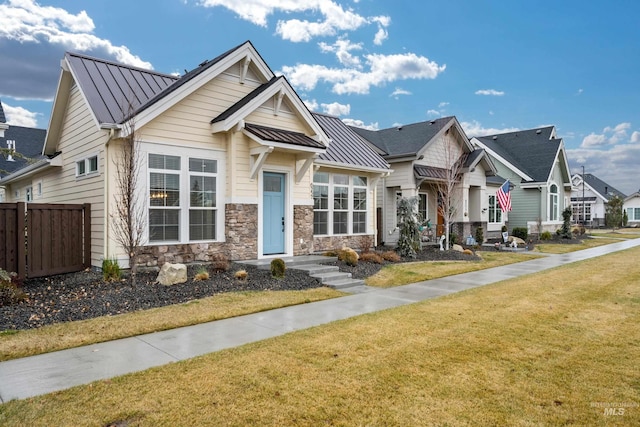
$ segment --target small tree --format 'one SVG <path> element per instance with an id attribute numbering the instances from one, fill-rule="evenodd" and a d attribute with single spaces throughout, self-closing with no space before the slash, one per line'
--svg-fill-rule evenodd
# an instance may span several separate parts
<path id="1" fill-rule="evenodd" d="M 562 215 L 563 219 L 563 223 L 562 227 L 560 231 L 560 236 L 565 239 L 571 239 L 572 235 L 571 236 L 570 220 L 571 222 L 572 211 L 571 207 L 568 207 L 563 210 Z"/>
<path id="2" fill-rule="evenodd" d="M 143 204 L 139 197 L 138 182 L 142 161 L 139 149 L 139 142 L 133 115 L 133 106 L 129 102 L 127 114 L 123 113 L 124 123 L 121 131 L 124 136 L 121 141 L 121 151 L 114 156 L 116 188 L 118 194 L 115 198 L 115 210 L 111 215 L 111 223 L 115 239 L 127 253 L 131 272 L 132 284 L 136 285 L 137 261 L 140 249 L 143 243 L 143 233 L 146 222 L 146 217 Z"/>
<path id="3" fill-rule="evenodd" d="M 397 244 L 397 250 L 400 256 L 404 257 L 415 258 L 417 252 L 420 248 L 420 222 L 418 218 L 418 197 L 404 198 L 398 200 L 397 210 L 399 225 L 399 238 Z"/>
<path id="4" fill-rule="evenodd" d="M 442 148 L 442 160 L 445 164 L 446 168 L 440 168 L 441 177 L 435 186 L 438 198 L 438 211 L 444 220 L 445 242 L 445 249 L 449 250 L 451 246 L 450 229 L 456 219 L 460 193 L 459 188 L 465 157 L 460 147 L 456 145 L 449 143 L 442 137 L 440 141 Z"/>
<path id="5" fill-rule="evenodd" d="M 614 230 L 622 225 L 623 215 L 623 199 L 617 195 L 613 195 L 609 200 L 606 205 L 606 210 L 605 221 L 606 225 Z"/>

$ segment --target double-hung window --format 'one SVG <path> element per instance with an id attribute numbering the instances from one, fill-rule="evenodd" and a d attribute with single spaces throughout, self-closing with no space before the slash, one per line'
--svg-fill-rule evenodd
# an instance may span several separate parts
<path id="1" fill-rule="evenodd" d="M 627 208 L 627 215 L 628 221 L 640 221 L 640 208 L 635 208 L 631 207 L 633 208 Z"/>
<path id="2" fill-rule="evenodd" d="M 430 219 L 428 215 L 428 195 L 425 193 L 419 193 L 418 205 L 419 221 L 426 223 L 426 221 Z"/>
<path id="3" fill-rule="evenodd" d="M 489 223 L 502 223 L 502 211 L 495 195 L 489 195 Z"/>
<path id="4" fill-rule="evenodd" d="M 331 174 L 327 172 L 315 172 L 313 186 L 314 208 L 314 235 L 334 235 L 363 234 L 367 232 L 368 197 L 368 186 L 366 177 L 343 174 Z"/>
<path id="5" fill-rule="evenodd" d="M 190 188 L 189 192 L 190 196 L 189 207 L 189 241 L 206 240 L 216 240 L 216 182 L 217 164 L 216 160 L 193 158 L 189 158 L 189 176 Z"/>
<path id="6" fill-rule="evenodd" d="M 149 242 L 170 241 L 180 241 L 181 199 L 180 188 L 181 160 L 180 156 L 175 156 L 156 154 L 149 154 Z"/>

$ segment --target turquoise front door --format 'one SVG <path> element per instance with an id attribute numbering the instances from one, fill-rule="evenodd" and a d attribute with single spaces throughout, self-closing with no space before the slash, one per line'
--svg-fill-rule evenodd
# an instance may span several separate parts
<path id="1" fill-rule="evenodd" d="M 280 254 L 285 253 L 285 174 L 266 172 L 263 175 L 263 255 L 276 254 Z"/>

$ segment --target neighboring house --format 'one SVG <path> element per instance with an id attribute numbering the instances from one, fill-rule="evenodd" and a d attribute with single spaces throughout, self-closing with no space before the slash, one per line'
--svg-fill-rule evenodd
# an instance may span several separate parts
<path id="1" fill-rule="evenodd" d="M 472 138 L 471 142 L 474 146 L 485 149 L 496 166 L 498 175 L 510 181 L 512 211 L 508 213 L 508 227 L 510 232 L 514 227 L 527 227 L 529 233 L 538 233 L 545 230 L 554 232 L 563 225 L 562 211 L 570 206 L 571 188 L 571 176 L 564 145 L 562 139 L 557 138 L 554 125 L 535 129 Z M 543 230 L 537 230 L 539 222 Z"/>
<path id="2" fill-rule="evenodd" d="M 615 195 L 623 199 L 626 197 L 623 193 L 591 174 L 574 174 L 572 178 L 572 182 L 571 201 L 573 213 L 573 221 L 578 224 L 582 224 L 588 227 L 600 227 L 605 225 L 605 220 L 606 206 L 610 199 Z"/>
<path id="3" fill-rule="evenodd" d="M 122 151 L 121 146 L 133 129 L 140 152 L 141 164 L 138 193 L 143 203 L 145 223 L 142 263 L 152 265 L 174 262 L 207 261 L 214 253 L 222 253 L 235 260 L 306 254 L 314 252 L 316 247 L 341 246 L 363 235 L 375 236 L 375 180 L 388 172 L 387 163 L 361 151 L 362 157 L 348 159 L 349 141 L 336 134 L 330 138 L 284 77 L 275 75 L 249 41 L 245 42 L 182 76 L 169 75 L 72 53 L 65 54 L 43 152 L 59 160 L 30 169 L 30 174 L 18 172 L 8 176 L 0 183 L 16 189 L 37 181 L 43 181 L 42 201 L 54 203 L 91 203 L 92 237 L 92 265 L 99 266 L 103 258 L 116 256 L 127 267 L 127 257 L 116 242 L 111 226 L 117 194 L 115 161 Z M 315 199 L 312 190 L 314 172 L 328 175 L 333 201 L 324 228 L 314 237 L 314 202 L 328 207 L 328 201 Z"/>
<path id="4" fill-rule="evenodd" d="M 627 218 L 628 220 L 627 225 L 633 227 L 640 227 L 640 190 L 628 196 L 624 200 L 624 208 L 627 213 Z"/>
<path id="5" fill-rule="evenodd" d="M 41 158 L 42 149 L 46 133 L 45 129 L 40 129 L 11 125 L 7 123 L 1 101 L 0 103 L 0 147 L 7 150 L 0 154 L 0 178 L 27 166 Z M 17 201 L 25 201 L 29 202 L 38 199 L 41 194 L 42 183 L 39 181 L 22 187 L 12 187 L 13 193 L 10 198 Z M 0 187 L 0 203 L 8 199 L 4 187 Z M 19 154 L 10 154 L 9 149 Z"/>
<path id="6" fill-rule="evenodd" d="M 393 169 L 393 174 L 378 181 L 377 203 L 381 208 L 380 241 L 392 245 L 396 243 L 399 236 L 397 216 L 397 200 L 401 197 L 419 197 L 419 213 L 435 227 L 437 236 L 444 234 L 445 221 L 438 207 L 442 200 L 438 195 L 442 184 L 447 180 L 448 171 L 456 168 L 460 176 L 456 189 L 451 196 L 452 205 L 455 215 L 452 226 L 454 232 L 461 238 L 474 234 L 477 227 L 486 228 L 488 217 L 487 177 L 495 174 L 496 170 L 484 150 L 473 148 L 455 116 L 375 131 L 352 127 L 352 129 L 372 144 Z"/>

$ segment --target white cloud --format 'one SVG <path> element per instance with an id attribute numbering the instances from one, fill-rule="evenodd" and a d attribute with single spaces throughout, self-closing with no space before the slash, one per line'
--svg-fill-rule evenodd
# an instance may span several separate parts
<path id="1" fill-rule="evenodd" d="M 432 109 L 429 109 L 427 112 L 427 116 L 432 117 L 438 117 L 442 115 L 440 111 Z"/>
<path id="2" fill-rule="evenodd" d="M 353 68 L 330 68 L 322 65 L 300 64 L 293 66 L 284 66 L 281 71 L 286 75 L 293 85 L 302 90 L 313 90 L 320 80 L 331 84 L 333 92 L 337 94 L 368 94 L 372 86 L 379 86 L 399 80 L 416 79 L 434 79 L 447 68 L 445 64 L 441 66 L 425 57 L 411 53 L 387 55 L 371 54 L 364 56 L 369 69 L 365 71 Z"/>
<path id="3" fill-rule="evenodd" d="M 612 127 L 606 126 L 601 133 L 597 134 L 595 133 L 591 133 L 584 138 L 581 144 L 581 148 L 588 148 L 606 145 L 614 145 L 623 142 L 633 141 L 635 131 L 630 140 L 627 131 L 631 128 L 631 124 L 627 122 L 624 122 Z"/>
<path id="4" fill-rule="evenodd" d="M 362 43 L 352 43 L 346 39 L 339 39 L 332 45 L 322 42 L 318 43 L 322 52 L 326 52 L 335 53 L 338 60 L 341 64 L 347 67 L 361 68 L 361 63 L 360 58 L 351 54 L 351 51 L 358 50 L 362 50 Z"/>
<path id="5" fill-rule="evenodd" d="M 402 95 L 412 95 L 412 92 L 403 89 L 399 87 L 396 87 L 394 91 L 390 94 L 390 97 L 393 97 L 397 99 Z"/>
<path id="6" fill-rule="evenodd" d="M 32 43 L 39 44 L 44 43 L 61 46 L 65 49 L 85 52 L 93 50 L 104 50 L 118 61 L 127 64 L 144 68 L 152 68 L 151 64 L 132 54 L 126 46 L 115 46 L 108 40 L 100 38 L 90 33 L 96 28 L 93 22 L 84 10 L 74 15 L 61 8 L 46 6 L 41 6 L 33 0 L 9 0 L 8 4 L 0 4 L 0 39 L 5 39 L 22 43 Z"/>
<path id="7" fill-rule="evenodd" d="M 336 116 L 348 115 L 350 112 L 350 104 L 341 104 L 337 102 L 334 102 L 330 104 L 320 104 L 324 112 L 331 115 Z"/>
<path id="8" fill-rule="evenodd" d="M 22 107 L 14 107 L 3 102 L 2 107 L 5 113 L 6 118 L 9 125 L 28 127 L 32 128 L 37 126 L 37 113 L 32 112 Z"/>
<path id="9" fill-rule="evenodd" d="M 576 95 L 577 96 L 581 95 L 581 94 L 585 91 L 581 88 L 577 90 Z"/>
<path id="10" fill-rule="evenodd" d="M 638 131 L 634 131 L 631 136 L 630 141 L 633 143 L 640 143 L 640 132 Z"/>
<path id="11" fill-rule="evenodd" d="M 447 102 L 441 102 L 438 105 L 438 109 L 439 107 L 441 109 L 446 107 L 451 103 Z"/>
<path id="12" fill-rule="evenodd" d="M 478 90 L 474 93 L 477 95 L 494 96 L 502 96 L 506 93 L 504 91 L 500 91 L 492 89 L 484 89 L 482 90 Z"/>
<path id="13" fill-rule="evenodd" d="M 512 132 L 519 130 L 520 129 L 511 127 L 499 128 L 487 128 L 483 127 L 481 123 L 475 120 L 469 122 L 461 122 L 461 125 L 468 137 L 491 135 Z"/>
<path id="14" fill-rule="evenodd" d="M 314 99 L 312 100 L 303 100 L 303 102 L 307 107 L 310 111 L 318 111 L 319 105 L 319 103 Z"/>
<path id="15" fill-rule="evenodd" d="M 390 21 L 391 21 L 390 17 L 386 16 L 382 16 L 378 17 L 375 17 L 371 20 L 378 23 L 378 30 L 375 35 L 373 41 L 375 45 L 381 45 L 388 37 L 388 32 L 386 28 L 390 25 Z"/>
<path id="16" fill-rule="evenodd" d="M 365 125 L 363 121 L 362 120 L 358 120 L 346 118 L 341 120 L 349 126 L 352 126 L 365 129 L 372 130 L 378 130 L 379 126 L 378 122 L 372 123 Z"/>
<path id="17" fill-rule="evenodd" d="M 242 1 L 232 0 L 201 0 L 199 4 L 206 7 L 213 7 L 220 6 L 228 9 L 235 13 L 243 19 L 266 28 L 268 24 L 268 17 L 276 13 L 283 13 L 288 16 L 297 13 L 305 17 L 316 15 L 321 15 L 318 19 L 312 21 L 304 19 L 292 18 L 278 21 L 276 25 L 276 34 L 280 35 L 282 39 L 294 42 L 307 42 L 315 37 L 333 36 L 339 31 L 353 31 L 365 25 L 377 23 L 380 29 L 388 26 L 389 18 L 384 16 L 370 17 L 362 16 L 350 8 L 346 9 L 336 2 L 329 0 L 246 0 Z"/>

